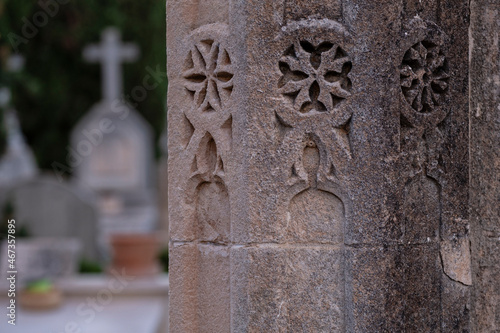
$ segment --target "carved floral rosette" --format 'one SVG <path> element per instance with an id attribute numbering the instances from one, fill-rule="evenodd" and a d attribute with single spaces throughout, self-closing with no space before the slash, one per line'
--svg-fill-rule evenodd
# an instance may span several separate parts
<path id="1" fill-rule="evenodd" d="M 448 112 L 446 107 L 448 95 L 449 78 L 446 55 L 447 36 L 436 24 L 418 19 L 411 20 L 404 30 L 405 42 L 402 46 L 403 54 L 401 58 L 400 72 L 401 88 L 400 92 L 403 117 L 414 127 L 432 127 L 438 125 L 446 116 Z"/>

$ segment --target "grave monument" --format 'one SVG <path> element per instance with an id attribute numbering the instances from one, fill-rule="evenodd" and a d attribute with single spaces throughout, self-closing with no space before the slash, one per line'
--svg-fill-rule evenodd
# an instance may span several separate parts
<path id="1" fill-rule="evenodd" d="M 121 62 L 136 60 L 139 54 L 137 46 L 133 44 L 121 44 L 119 32 L 113 28 L 107 28 L 102 35 L 102 43 L 89 46 L 84 50 L 84 57 L 87 61 L 101 63 L 103 67 L 102 76 L 103 81 L 102 85 L 103 99 L 91 109 L 77 125 L 72 132 L 72 159 L 75 169 L 74 175 L 76 183 L 98 193 L 99 219 L 99 232 L 100 242 L 105 251 L 109 250 L 109 236 L 118 233 L 148 233 L 155 229 L 158 217 L 154 179 L 155 172 L 153 151 L 154 147 L 152 130 L 147 122 L 122 97 L 122 79 Z"/>

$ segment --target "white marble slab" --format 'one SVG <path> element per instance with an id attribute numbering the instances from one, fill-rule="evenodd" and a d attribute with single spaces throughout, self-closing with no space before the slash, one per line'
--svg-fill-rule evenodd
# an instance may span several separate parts
<path id="1" fill-rule="evenodd" d="M 77 297 L 66 299 L 63 306 L 55 310 L 42 312 L 28 311 L 18 307 L 16 326 L 8 325 L 6 315 L 1 316 L 0 327 L 0 332 L 5 333 L 64 333 L 68 332 L 91 333 L 157 333 L 161 332 L 161 326 L 167 310 L 166 301 L 153 296 L 145 297 L 116 297 L 99 312 L 94 310 L 94 315 L 90 314 L 89 307 L 84 308 L 88 313 L 78 312 L 79 307 L 85 306 L 86 297 Z M 7 298 L 0 298 L 0 309 L 6 309 L 8 302 Z"/>
<path id="2" fill-rule="evenodd" d="M 124 283 L 124 290 L 117 291 L 113 289 L 120 285 L 121 280 L 109 275 L 95 274 L 97 275 L 82 275 L 58 281 L 57 286 L 65 295 L 63 305 L 57 309 L 38 312 L 17 308 L 17 325 L 13 326 L 7 323 L 6 308 L 8 304 L 7 294 L 4 283 L 0 283 L 0 333 L 126 333 L 168 333 L 168 300 L 169 280 L 166 274 L 148 278 L 135 279 Z M 109 301 L 99 302 L 97 308 L 90 305 L 89 299 L 96 299 L 105 293 L 112 290 L 112 296 Z M 110 289 L 110 282 L 115 282 Z"/>

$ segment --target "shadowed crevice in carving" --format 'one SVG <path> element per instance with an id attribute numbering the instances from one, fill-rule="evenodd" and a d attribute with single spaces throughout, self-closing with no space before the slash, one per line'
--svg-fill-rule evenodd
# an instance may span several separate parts
<path id="1" fill-rule="evenodd" d="M 307 41 L 301 41 L 300 44 L 305 51 L 309 53 L 310 53 L 310 61 L 314 69 L 318 69 L 321 63 L 321 54 L 333 48 L 335 44 L 328 42 L 323 42 L 316 47 L 315 47 L 310 43 Z"/>
<path id="2" fill-rule="evenodd" d="M 336 179 L 337 175 L 336 169 L 333 163 L 330 166 L 330 168 L 328 172 L 328 176 L 335 177 Z"/>
<path id="3" fill-rule="evenodd" d="M 209 133 L 207 133 L 208 137 L 206 146 L 205 157 L 205 162 L 208 168 L 208 172 L 215 172 L 217 163 L 217 147 L 215 141 L 211 136 Z"/>
<path id="4" fill-rule="evenodd" d="M 341 140 L 343 141 L 342 143 L 351 155 L 353 154 L 353 151 L 351 139 L 352 119 L 352 115 L 338 130 L 340 133 Z"/>
<path id="5" fill-rule="evenodd" d="M 195 131 L 195 129 L 193 125 L 189 119 L 187 118 L 185 114 L 183 114 L 182 122 L 183 124 L 183 128 L 184 128 L 182 132 L 184 135 L 182 142 L 184 149 L 186 149 L 191 141 Z"/>
<path id="6" fill-rule="evenodd" d="M 233 128 L 232 129 L 233 120 L 231 115 L 224 123 L 221 127 L 226 137 L 229 141 L 230 145 L 232 144 Z"/>
<path id="7" fill-rule="evenodd" d="M 291 81 L 299 82 L 308 78 L 310 76 L 309 75 L 303 72 L 298 70 L 294 71 L 291 70 L 289 65 L 288 64 L 284 62 L 280 62 L 279 64 L 280 70 L 283 75 L 278 84 L 278 87 L 281 88 L 287 83 Z"/>
<path id="8" fill-rule="evenodd" d="M 306 102 L 302 107 L 300 111 L 302 113 L 306 113 L 316 110 L 314 111 L 322 112 L 326 112 L 327 110 L 325 106 L 322 102 L 318 101 L 318 98 L 320 93 L 320 89 L 319 85 L 317 81 L 314 81 L 310 87 L 309 90 L 309 97 L 312 102 Z"/>

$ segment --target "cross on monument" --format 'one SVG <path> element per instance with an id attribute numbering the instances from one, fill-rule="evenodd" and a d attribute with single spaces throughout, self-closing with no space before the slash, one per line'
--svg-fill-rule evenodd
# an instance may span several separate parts
<path id="1" fill-rule="evenodd" d="M 18 54 L 12 54 L 7 60 L 6 68 L 6 72 L 10 73 L 14 73 L 19 72 L 23 70 L 25 61 L 24 57 Z M 11 99 L 11 91 L 9 87 L 0 87 L 0 108 L 6 108 L 10 105 Z"/>
<path id="2" fill-rule="evenodd" d="M 100 44 L 95 44 L 88 46 L 84 49 L 83 58 L 89 62 L 99 62 L 103 64 L 102 85 L 102 91 L 104 100 L 111 101 L 119 98 L 122 88 L 122 73 L 121 62 L 131 62 L 137 59 L 139 55 L 139 49 L 136 44 L 128 43 L 124 44 L 120 42 L 121 37 L 120 32 L 115 28 L 110 27 L 104 30 L 102 34 L 102 40 Z"/>

